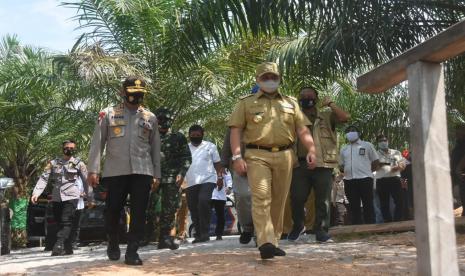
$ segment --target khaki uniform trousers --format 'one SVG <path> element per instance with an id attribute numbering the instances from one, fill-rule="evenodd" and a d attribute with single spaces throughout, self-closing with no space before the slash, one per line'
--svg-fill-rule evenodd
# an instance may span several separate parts
<path id="1" fill-rule="evenodd" d="M 285 203 L 289 193 L 292 176 L 293 163 L 295 159 L 294 152 L 290 149 L 277 152 L 271 152 L 266 150 L 252 149 L 247 149 L 244 157 L 247 164 L 247 174 L 252 196 L 252 213 L 253 221 L 257 238 L 257 245 L 260 246 L 266 243 L 270 243 L 278 247 L 278 241 L 282 233 L 284 210 Z"/>
<path id="2" fill-rule="evenodd" d="M 305 218 L 304 223 L 306 230 L 312 230 L 314 224 L 316 215 L 315 204 L 315 194 L 313 188 L 305 204 Z M 283 233 L 289 234 L 292 230 L 293 226 L 292 213 L 290 193 L 289 194 L 286 201 L 284 214 L 283 225 Z"/>
<path id="3" fill-rule="evenodd" d="M 176 217 L 177 233 L 177 237 L 182 240 L 186 239 L 188 234 L 187 235 L 188 229 L 187 230 L 188 218 L 188 213 L 187 200 L 185 192 L 183 192 L 181 196 L 181 205 L 179 209 L 177 211 Z"/>

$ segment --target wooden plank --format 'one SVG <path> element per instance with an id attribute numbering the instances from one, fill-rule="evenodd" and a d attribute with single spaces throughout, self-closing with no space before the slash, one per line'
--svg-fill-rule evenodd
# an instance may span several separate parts
<path id="1" fill-rule="evenodd" d="M 415 224 L 414 220 L 407 220 L 409 221 L 392 222 L 388 223 L 376 224 L 352 225 L 334 227 L 330 228 L 329 232 L 331 236 L 344 235 L 348 234 L 377 233 L 403 232 L 415 230 Z M 455 217 L 455 226 L 465 226 L 465 217 Z"/>
<path id="2" fill-rule="evenodd" d="M 444 83 L 443 68 L 441 64 L 418 61 L 407 68 L 408 77 L 409 101 L 409 112 L 411 127 L 411 141 L 413 156 L 412 168 L 414 183 L 414 201 L 418 275 L 458 275 L 458 270 L 456 244 L 456 238 L 454 226 L 452 188 L 450 174 Z"/>
<path id="3" fill-rule="evenodd" d="M 361 76 L 357 78 L 357 88 L 360 92 L 373 93 L 381 93 L 398 84 L 407 79 L 407 67 L 412 64 L 418 61 L 423 61 L 439 63 L 465 52 L 465 20 L 463 20 L 424 42 L 408 50 L 399 56 Z"/>

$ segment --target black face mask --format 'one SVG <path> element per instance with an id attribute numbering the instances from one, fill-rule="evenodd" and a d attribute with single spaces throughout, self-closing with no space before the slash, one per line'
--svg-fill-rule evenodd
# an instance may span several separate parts
<path id="1" fill-rule="evenodd" d="M 63 149 L 63 151 L 64 155 L 69 156 L 73 156 L 75 154 L 75 150 L 67 149 Z"/>
<path id="2" fill-rule="evenodd" d="M 165 129 L 167 130 L 171 128 L 172 124 L 171 120 L 165 119 L 158 119 L 158 124 L 160 129 Z"/>
<path id="3" fill-rule="evenodd" d="M 316 105 L 316 101 L 313 99 L 300 99 L 300 104 L 303 109 L 309 109 L 315 106 Z"/>
<path id="4" fill-rule="evenodd" d="M 126 93 L 125 98 L 126 101 L 131 104 L 142 104 L 144 97 L 144 93 L 140 92 L 135 92 L 137 93 Z"/>
<path id="5" fill-rule="evenodd" d="M 189 137 L 189 138 L 192 143 L 192 144 L 197 145 L 198 145 L 202 142 L 203 138 L 204 137 Z"/>

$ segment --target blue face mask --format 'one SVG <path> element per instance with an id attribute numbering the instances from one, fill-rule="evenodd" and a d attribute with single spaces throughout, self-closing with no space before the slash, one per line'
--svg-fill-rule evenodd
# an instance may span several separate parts
<path id="1" fill-rule="evenodd" d="M 346 133 L 346 137 L 348 141 L 353 142 L 354 142 L 359 139 L 359 135 L 358 132 L 354 131 L 353 131 Z"/>
<path id="2" fill-rule="evenodd" d="M 379 142 L 378 145 L 379 148 L 383 150 L 388 149 L 389 144 L 388 143 L 387 141 L 382 141 L 384 142 Z"/>

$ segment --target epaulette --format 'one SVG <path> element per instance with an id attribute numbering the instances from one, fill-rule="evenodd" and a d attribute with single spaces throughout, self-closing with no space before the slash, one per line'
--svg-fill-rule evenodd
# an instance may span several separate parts
<path id="1" fill-rule="evenodd" d="M 242 96 L 238 99 L 242 100 L 245 99 L 249 97 L 254 96 L 254 94 L 247 94 L 249 95 Z"/>
<path id="2" fill-rule="evenodd" d="M 74 162 L 72 162 L 75 167 L 81 162 L 81 159 L 79 157 L 75 157 L 73 161 Z"/>
<path id="3" fill-rule="evenodd" d="M 286 97 L 292 100 L 297 101 L 297 98 L 293 97 L 294 96 L 284 95 Z"/>

